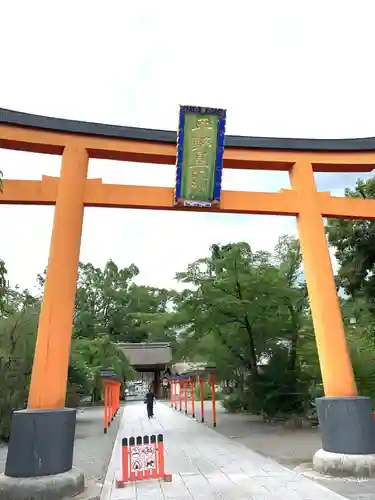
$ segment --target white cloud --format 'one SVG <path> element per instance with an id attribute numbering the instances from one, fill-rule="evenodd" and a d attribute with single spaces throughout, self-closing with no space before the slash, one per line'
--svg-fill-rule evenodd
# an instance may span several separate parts
<path id="1" fill-rule="evenodd" d="M 371 0 L 346 1 L 269 0 L 257 1 L 191 0 L 184 5 L 171 0 L 126 2 L 121 1 L 67 0 L 58 8 L 43 0 L 14 0 L 1 6 L 1 46 L 6 48 L 1 55 L 0 106 L 39 114 L 126 125 L 172 129 L 177 126 L 177 108 L 180 103 L 222 106 L 228 109 L 227 134 L 310 137 L 357 137 L 375 135 L 373 120 L 375 105 L 373 98 L 374 75 L 371 64 L 375 35 L 372 26 L 375 6 Z M 169 286 L 176 271 L 184 269 L 187 263 L 204 254 L 212 243 L 247 239 L 256 248 L 272 248 L 280 234 L 295 231 L 295 221 L 289 218 L 96 209 L 88 209 L 85 218 L 81 258 L 102 266 L 109 257 L 124 266 L 134 261 L 141 269 L 140 281 Z M 0 257 L 6 260 L 11 281 L 30 287 L 47 262 L 53 210 L 45 207 L 12 207 L 0 206 L 1 226 Z M 173 167 L 90 161 L 90 177 L 102 176 L 105 182 L 172 186 L 174 178 Z M 0 169 L 10 178 L 40 178 L 42 174 L 58 175 L 59 158 L 0 151 Z M 232 171 L 225 173 L 223 188 L 235 190 L 275 191 L 290 184 L 285 174 Z M 343 178 L 318 176 L 319 189 L 344 189 Z"/>

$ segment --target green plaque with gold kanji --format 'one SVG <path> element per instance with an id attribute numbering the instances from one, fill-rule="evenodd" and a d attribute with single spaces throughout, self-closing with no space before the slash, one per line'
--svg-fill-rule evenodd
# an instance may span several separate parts
<path id="1" fill-rule="evenodd" d="M 224 147 L 225 111 L 220 109 L 183 106 L 180 110 L 180 124 L 178 138 L 177 173 L 176 186 L 176 203 L 182 202 L 186 206 L 209 206 L 215 203 L 219 203 L 221 183 L 222 161 Z"/>

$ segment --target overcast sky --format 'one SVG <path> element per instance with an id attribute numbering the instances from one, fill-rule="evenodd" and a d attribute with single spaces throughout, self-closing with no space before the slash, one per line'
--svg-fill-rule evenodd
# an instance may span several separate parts
<path id="1" fill-rule="evenodd" d="M 230 0 L 190 0 L 182 3 L 171 0 L 138 0 L 132 3 L 121 0 L 66 0 L 60 3 L 38 0 L 14 0 L 0 3 L 1 26 L 0 107 L 44 115 L 114 124 L 176 130 L 178 104 L 214 106 L 227 108 L 227 134 L 290 137 L 362 137 L 375 135 L 374 63 L 375 31 L 373 27 L 375 4 L 373 0 Z M 184 270 L 188 263 L 205 254 L 212 243 L 246 240 L 256 249 L 272 249 L 281 234 L 296 232 L 295 219 L 282 217 L 168 212 L 92 208 L 85 211 L 81 259 L 102 267 L 109 258 L 122 267 L 134 263 L 140 268 L 139 282 L 159 286 L 173 286 L 175 272 Z M 53 215 L 53 207 L 0 206 L 0 258 L 6 261 L 11 282 L 31 289 L 47 262 Z M 102 177 L 104 182 L 140 185 L 173 186 L 175 177 L 174 167 L 90 160 L 89 177 Z M 40 179 L 42 175 L 59 175 L 60 158 L 0 150 L 0 168 L 6 178 Z M 288 174 L 235 171 L 224 171 L 223 189 L 274 192 L 289 186 Z M 318 189 L 338 194 L 355 182 L 357 175 L 321 174 L 317 176 Z"/>

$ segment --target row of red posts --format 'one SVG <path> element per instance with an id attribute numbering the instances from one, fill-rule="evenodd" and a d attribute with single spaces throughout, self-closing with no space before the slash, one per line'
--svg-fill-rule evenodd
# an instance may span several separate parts
<path id="1" fill-rule="evenodd" d="M 196 382 L 195 378 L 189 377 L 190 378 L 177 377 L 174 379 L 170 379 L 170 401 L 171 407 L 182 412 L 184 407 L 185 414 L 188 415 L 188 395 L 190 391 L 192 415 L 193 419 L 196 417 L 195 406 L 195 386 Z M 205 419 L 204 414 L 204 388 L 203 390 L 204 383 L 210 384 L 212 405 L 212 424 L 215 428 L 217 424 L 216 411 L 215 388 L 216 378 L 210 376 L 206 382 L 201 376 L 197 376 L 197 382 L 199 386 L 200 402 L 200 411 L 201 417 L 199 422 L 204 423 Z"/>
<path id="2" fill-rule="evenodd" d="M 104 433 L 106 434 L 111 424 L 118 412 L 120 408 L 121 388 L 121 379 L 117 377 L 113 369 L 102 369 L 100 373 L 102 380 L 103 384 L 104 398 L 104 406 L 103 425 Z"/>

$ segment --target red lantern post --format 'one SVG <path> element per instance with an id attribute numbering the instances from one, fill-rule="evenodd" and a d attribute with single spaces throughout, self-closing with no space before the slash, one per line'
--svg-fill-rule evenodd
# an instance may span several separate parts
<path id="1" fill-rule="evenodd" d="M 187 403 L 187 390 L 189 381 L 184 381 L 184 398 L 185 410 L 185 414 L 189 413 L 188 412 Z"/>
<path id="2" fill-rule="evenodd" d="M 192 409 L 192 417 L 195 418 L 195 383 L 194 379 L 191 379 L 191 383 L 190 381 L 191 387 L 191 391 Z"/>
<path id="3" fill-rule="evenodd" d="M 109 419 L 108 400 L 108 389 L 109 389 L 108 385 L 105 380 L 104 383 L 104 398 L 103 396 L 104 404 L 104 426 L 103 424 L 104 430 L 105 435 L 107 432 L 108 427 L 109 423 Z"/>
<path id="4" fill-rule="evenodd" d="M 174 409 L 177 410 L 177 382 L 175 379 L 174 384 Z"/>
<path id="5" fill-rule="evenodd" d="M 204 423 L 204 402 L 203 385 L 204 381 L 203 380 L 199 375 L 198 380 L 200 388 L 200 394 L 201 412 L 201 423 Z"/>
<path id="6" fill-rule="evenodd" d="M 212 415 L 213 427 L 216 427 L 217 423 L 216 418 L 216 406 L 215 393 L 215 389 L 216 377 L 209 377 L 209 382 L 211 385 L 212 405 Z"/>
<path id="7" fill-rule="evenodd" d="M 179 381 L 179 410 L 181 413 L 182 409 L 182 403 L 183 391 L 181 383 L 181 378 Z"/>

